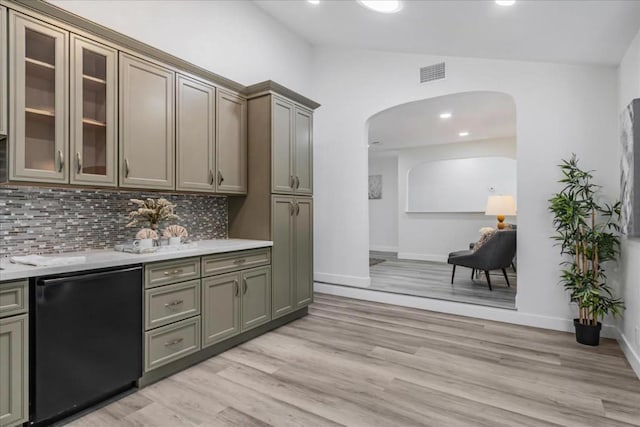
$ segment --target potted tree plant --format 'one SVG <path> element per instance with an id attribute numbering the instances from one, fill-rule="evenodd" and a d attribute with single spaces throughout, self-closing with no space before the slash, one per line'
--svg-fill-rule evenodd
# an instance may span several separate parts
<path id="1" fill-rule="evenodd" d="M 549 209 L 554 215 L 553 223 L 556 231 L 554 238 L 561 249 L 561 254 L 569 258 L 562 263 L 561 282 L 570 295 L 571 300 L 578 305 L 579 317 L 574 320 L 577 341 L 582 344 L 595 346 L 599 344 L 601 321 L 607 313 L 618 317 L 624 308 L 622 299 L 615 297 L 612 290 L 606 281 L 605 271 L 603 267 L 606 262 L 616 260 L 620 249 L 620 201 L 612 204 L 600 202 L 600 186 L 594 184 L 591 171 L 584 171 L 579 167 L 577 158 L 574 153 L 569 160 L 563 160 L 559 166 L 564 177 L 558 182 L 564 184 L 564 188 L 550 199 Z"/>

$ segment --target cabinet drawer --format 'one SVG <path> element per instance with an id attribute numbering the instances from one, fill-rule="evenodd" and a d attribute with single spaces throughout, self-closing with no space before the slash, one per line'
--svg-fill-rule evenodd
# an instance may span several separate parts
<path id="1" fill-rule="evenodd" d="M 145 334 L 145 371 L 149 371 L 169 363 L 196 352 L 200 349 L 200 315 L 183 321 L 156 329 Z"/>
<path id="2" fill-rule="evenodd" d="M 0 283 L 0 318 L 12 315 L 23 313 L 28 310 L 28 281 L 16 281 L 12 282 Z"/>
<path id="3" fill-rule="evenodd" d="M 200 258 L 192 258 L 149 264 L 145 266 L 145 288 L 151 288 L 163 285 L 186 281 L 193 279 L 198 279 L 200 276 Z"/>
<path id="4" fill-rule="evenodd" d="M 147 330 L 162 326 L 200 314 L 200 279 L 156 288 L 145 291 L 145 329 Z"/>
<path id="5" fill-rule="evenodd" d="M 256 267 L 270 264 L 271 260 L 270 252 L 270 248 L 263 248 L 259 249 L 207 256 L 202 258 L 202 275 L 207 276 L 219 274 L 243 269 Z"/>

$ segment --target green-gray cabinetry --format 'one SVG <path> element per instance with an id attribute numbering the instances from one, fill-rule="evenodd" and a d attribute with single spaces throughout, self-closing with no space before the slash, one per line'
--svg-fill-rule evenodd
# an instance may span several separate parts
<path id="1" fill-rule="evenodd" d="M 175 143 L 174 125 L 175 113 L 175 73 L 167 67 L 120 52 L 119 65 L 119 145 L 120 167 L 119 180 L 120 186 L 133 188 L 174 189 Z"/>
<path id="2" fill-rule="evenodd" d="M 178 74 L 177 79 L 176 108 L 176 140 L 177 152 L 176 167 L 177 177 L 176 188 L 180 190 L 209 192 L 216 192 L 215 171 L 216 167 L 215 128 L 216 90 L 214 86 L 205 83 L 201 81 Z"/>
<path id="3" fill-rule="evenodd" d="M 271 96 L 272 144 L 272 193 L 284 194 L 312 195 L 313 156 L 312 139 L 312 112 L 301 106 L 278 96 Z"/>
<path id="4" fill-rule="evenodd" d="M 117 181 L 117 50 L 99 42 L 71 34 L 70 64 L 70 115 L 71 119 L 70 138 L 70 184 L 105 186 L 116 187 Z"/>
<path id="5" fill-rule="evenodd" d="M 273 318 L 279 317 L 311 303 L 313 298 L 313 217 L 312 198 L 285 196 L 272 196 L 272 229 L 273 251 L 273 299 L 272 306 Z"/>
<path id="6" fill-rule="evenodd" d="M 0 427 L 16 426 L 28 421 L 28 344 L 29 340 L 28 331 L 28 286 L 26 281 L 0 283 Z"/>
<path id="7" fill-rule="evenodd" d="M 214 344 L 263 324 L 271 320 L 271 253 L 269 248 L 258 249 L 207 256 L 202 258 L 202 276 L 212 276 L 203 278 L 202 283 L 203 291 L 203 312 L 202 316 L 203 328 L 203 348 L 210 345 Z"/>
<path id="8" fill-rule="evenodd" d="M 247 103 L 245 99 L 233 93 L 219 89 L 217 93 L 216 120 L 216 171 L 217 191 L 221 193 L 236 194 L 247 194 Z"/>
<path id="9" fill-rule="evenodd" d="M 69 77 L 68 47 L 69 33 L 56 27 L 29 16 L 10 10 L 8 14 L 9 30 L 9 128 L 10 180 L 62 183 L 68 183 L 68 158 L 69 150 L 68 139 L 69 116 L 68 93 Z"/>
<path id="10" fill-rule="evenodd" d="M 8 89 L 7 74 L 7 51 L 8 47 L 7 45 L 8 41 L 7 24 L 7 10 L 4 6 L 0 6 L 0 135 L 6 135 L 7 133 L 8 112 L 7 105 L 7 93 Z"/>

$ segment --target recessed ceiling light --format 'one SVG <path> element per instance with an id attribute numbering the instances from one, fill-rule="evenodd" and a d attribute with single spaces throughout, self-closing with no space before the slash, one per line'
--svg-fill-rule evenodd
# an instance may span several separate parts
<path id="1" fill-rule="evenodd" d="M 377 12 L 384 13 L 394 13 L 399 12 L 402 8 L 402 3 L 398 0 L 357 0 L 361 5 Z"/>
<path id="2" fill-rule="evenodd" d="M 459 133 L 459 136 L 462 137 L 468 136 L 470 133 L 467 131 L 463 131 Z"/>
<path id="3" fill-rule="evenodd" d="M 516 1 L 514 0 L 497 0 L 494 2 L 498 5 L 503 6 L 510 6 L 514 5 Z"/>
<path id="4" fill-rule="evenodd" d="M 446 112 L 447 113 L 442 113 L 438 116 L 442 119 L 447 119 L 452 117 L 452 113 Z"/>
<path id="5" fill-rule="evenodd" d="M 306 0 L 310 3 L 314 5 L 318 5 L 320 4 L 320 0 Z"/>

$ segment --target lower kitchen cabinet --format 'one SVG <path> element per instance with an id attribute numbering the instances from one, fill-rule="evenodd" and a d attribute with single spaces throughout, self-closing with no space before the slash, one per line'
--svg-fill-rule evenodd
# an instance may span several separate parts
<path id="1" fill-rule="evenodd" d="M 5 427 L 20 425 L 28 420 L 28 314 L 0 319 L 0 426 Z"/>
<path id="2" fill-rule="evenodd" d="M 203 348 L 216 343 L 240 333 L 240 278 L 238 273 L 232 273 L 207 278 L 202 280 L 202 286 L 203 316 L 202 325 L 203 333 L 202 344 Z"/>
<path id="3" fill-rule="evenodd" d="M 202 341 L 204 347 L 214 344 L 263 324 L 271 320 L 271 270 L 269 266 L 206 278 L 202 280 L 203 292 L 203 336 Z"/>
<path id="4" fill-rule="evenodd" d="M 312 199 L 305 197 L 283 196 L 272 196 L 272 237 L 273 243 L 272 254 L 273 282 L 273 319 L 277 318 L 310 304 L 313 297 L 313 213 Z"/>

